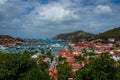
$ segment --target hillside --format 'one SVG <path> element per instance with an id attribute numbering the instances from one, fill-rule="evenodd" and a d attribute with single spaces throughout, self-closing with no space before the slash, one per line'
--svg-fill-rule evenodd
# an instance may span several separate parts
<path id="1" fill-rule="evenodd" d="M 0 40 L 14 40 L 14 39 L 18 41 L 23 41 L 23 40 L 19 38 L 15 38 L 11 36 L 7 35 L 0 35 Z"/>
<path id="2" fill-rule="evenodd" d="M 79 41 L 83 39 L 89 39 L 94 38 L 94 34 L 88 33 L 84 31 L 80 30 L 78 31 L 77 31 L 69 33 L 60 34 L 52 38 L 52 39 L 59 40 L 65 40 L 71 42 L 75 42 Z"/>
<path id="3" fill-rule="evenodd" d="M 100 38 L 104 39 L 113 38 L 120 39 L 120 27 L 116 28 L 106 31 L 102 33 L 100 33 L 95 35 L 95 34 L 88 33 L 84 31 L 81 30 L 70 33 L 65 33 L 67 34 L 63 33 L 65 34 L 60 34 L 54 37 L 53 38 L 53 39 L 60 40 L 65 40 L 71 42 L 75 42 L 75 43 L 80 41 L 81 40 L 90 40 Z"/>
<path id="4" fill-rule="evenodd" d="M 0 39 L 12 39 L 14 38 L 8 35 L 0 35 Z"/>
<path id="5" fill-rule="evenodd" d="M 95 37 L 100 38 L 105 38 L 103 39 L 111 38 L 115 38 L 120 39 L 120 27 L 116 28 L 106 31 L 102 33 L 96 35 L 98 36 Z"/>

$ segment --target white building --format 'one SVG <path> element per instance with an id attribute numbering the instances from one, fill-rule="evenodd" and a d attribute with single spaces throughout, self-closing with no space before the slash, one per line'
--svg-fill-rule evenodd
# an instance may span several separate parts
<path id="1" fill-rule="evenodd" d="M 120 60 L 120 54 L 113 54 L 111 58 L 115 60 L 116 61 Z"/>

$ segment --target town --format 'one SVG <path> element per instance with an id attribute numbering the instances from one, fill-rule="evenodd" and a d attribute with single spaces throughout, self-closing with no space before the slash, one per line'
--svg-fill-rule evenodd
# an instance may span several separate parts
<path id="1" fill-rule="evenodd" d="M 114 61 L 114 65 L 118 68 L 120 65 L 118 62 L 120 61 L 120 40 L 118 39 L 113 38 L 103 39 L 94 39 L 90 41 L 88 41 L 84 39 L 81 41 L 76 43 L 72 43 L 70 42 L 55 54 L 52 54 L 52 47 L 63 47 L 61 46 L 56 46 L 59 44 L 52 46 L 48 46 L 48 47 L 45 52 L 44 48 L 41 48 L 41 45 L 43 45 L 43 43 L 38 41 L 25 41 L 13 38 L 9 39 L 6 38 L 6 39 L 0 41 L 1 50 L 5 50 L 7 48 L 11 48 L 16 47 L 17 49 L 19 44 L 19 46 L 24 45 L 29 45 L 27 46 L 34 45 L 39 45 L 37 46 L 39 50 L 35 50 L 31 51 L 31 50 L 27 52 L 26 49 L 24 52 L 20 53 L 19 54 L 19 55 L 23 55 L 27 54 L 28 56 L 26 57 L 28 57 L 34 61 L 36 61 L 33 63 L 42 67 L 41 69 L 47 70 L 46 74 L 48 75 L 50 80 L 61 80 L 61 77 L 63 77 L 62 80 L 79 80 L 78 71 L 82 71 L 86 66 L 92 63 L 97 59 L 102 58 L 100 57 L 106 56 L 103 58 L 109 58 L 109 59 Z M 4 53 L 9 54 L 13 54 L 10 52 L 4 52 Z M 1 56 L 3 54 L 3 52 L 1 52 Z M 63 68 L 63 72 L 60 71 L 62 71 L 61 69 Z M 62 73 L 65 72 L 64 74 Z M 106 65 L 105 63 L 104 65 Z M 81 79 L 83 79 L 82 77 Z M 85 79 L 87 79 L 86 77 Z M 102 77 L 101 79 L 103 79 Z M 110 57 L 107 57 L 108 56 Z"/>
<path id="2" fill-rule="evenodd" d="M 73 74 L 78 70 L 79 70 L 85 66 L 85 65 L 90 63 L 91 62 L 93 58 L 97 58 L 102 57 L 100 56 L 104 53 L 110 56 L 110 58 L 116 61 L 119 61 L 120 59 L 120 43 L 119 39 L 117 42 L 115 39 L 115 38 L 110 38 L 104 43 L 102 39 L 99 39 L 88 42 L 87 41 L 79 42 L 76 44 L 69 44 L 69 46 L 65 47 L 65 49 L 64 50 L 60 50 L 56 55 L 54 58 L 54 59 L 56 58 L 60 59 L 58 58 L 61 57 L 63 58 L 62 63 L 63 64 L 64 64 L 64 60 L 63 62 L 64 59 L 65 57 L 65 61 L 71 65 L 71 71 Z M 58 61 L 56 61 L 52 60 L 54 61 L 50 64 L 52 65 L 49 70 L 50 70 L 49 73 L 49 75 L 53 77 L 54 75 L 55 79 L 55 80 L 59 80 L 57 78 L 57 70 L 56 65 L 59 63 L 61 63 L 61 60 L 60 62 Z M 67 79 L 69 80 L 74 80 L 74 79 L 70 77 L 70 78 Z M 46 59 L 45 57 L 45 62 L 47 62 Z M 55 66 L 53 66 L 54 64 Z"/>
<path id="3" fill-rule="evenodd" d="M 106 40 L 101 39 L 97 39 L 89 41 L 84 40 L 77 43 L 71 43 L 69 42 L 63 49 L 58 51 L 57 53 L 53 55 L 52 52 L 52 48 L 50 47 L 48 48 L 46 54 L 44 50 L 45 49 L 40 49 L 40 51 L 36 51 L 32 53 L 34 54 L 29 55 L 32 57 L 30 58 L 35 60 L 37 65 L 39 65 L 41 63 L 47 64 L 48 74 L 50 76 L 50 80 L 51 79 L 59 80 L 59 70 L 58 65 L 63 65 L 68 64 L 70 68 L 71 74 L 72 75 L 76 75 L 76 72 L 80 70 L 90 63 L 93 59 L 100 58 L 103 53 L 109 55 L 110 59 L 112 59 L 117 62 L 118 61 L 120 60 L 120 40 L 116 40 L 115 38 L 110 38 Z M 1 49 L 5 49 L 3 47 L 14 47 L 20 44 L 22 45 L 25 44 L 30 44 L 35 45 L 33 44 L 42 45 L 42 43 L 40 42 L 34 41 L 36 42 L 31 41 L 23 42 L 19 40 L 15 39 L 8 39 L 10 40 L 5 39 L 0 41 L 1 43 Z M 67 76 L 64 80 L 75 80 L 74 78 L 76 77 L 72 76 Z"/>

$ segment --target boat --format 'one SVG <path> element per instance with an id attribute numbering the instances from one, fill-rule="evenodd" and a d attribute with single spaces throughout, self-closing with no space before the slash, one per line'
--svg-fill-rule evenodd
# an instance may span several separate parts
<path id="1" fill-rule="evenodd" d="M 40 48 L 42 46 L 39 45 L 36 47 Z"/>
<path id="2" fill-rule="evenodd" d="M 9 47 L 5 47 L 1 45 L 0 45 L 0 49 L 3 50 L 9 49 L 7 48 Z"/>
<path id="3" fill-rule="evenodd" d="M 57 43 L 55 44 L 49 45 L 52 47 L 63 47 L 63 46 Z"/>

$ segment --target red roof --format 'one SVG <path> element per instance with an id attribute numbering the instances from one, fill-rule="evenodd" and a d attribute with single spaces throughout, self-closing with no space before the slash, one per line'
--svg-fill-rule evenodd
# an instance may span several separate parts
<path id="1" fill-rule="evenodd" d="M 115 56 L 120 57 L 120 54 L 114 54 L 111 56 Z"/>
<path id="2" fill-rule="evenodd" d="M 72 55 L 69 51 L 64 50 L 60 50 L 57 55 L 58 56 L 66 55 L 64 56 L 68 57 L 73 57 L 73 53 Z"/>
<path id="3" fill-rule="evenodd" d="M 75 71 L 80 69 L 81 68 L 80 64 L 76 64 L 78 63 L 72 65 L 72 71 Z"/>
<path id="4" fill-rule="evenodd" d="M 72 52 L 82 52 L 79 50 L 75 50 Z"/>
<path id="5" fill-rule="evenodd" d="M 75 61 L 74 57 L 68 57 L 67 60 L 68 63 L 74 63 Z"/>
<path id="6" fill-rule="evenodd" d="M 82 43 L 77 43 L 79 44 L 75 44 L 74 47 L 82 47 L 86 46 Z"/>
<path id="7" fill-rule="evenodd" d="M 52 76 L 57 75 L 57 69 L 55 68 L 50 68 L 49 71 L 49 75 Z"/>

